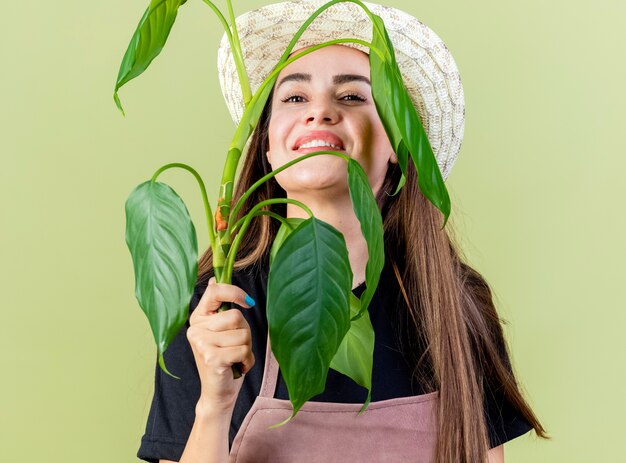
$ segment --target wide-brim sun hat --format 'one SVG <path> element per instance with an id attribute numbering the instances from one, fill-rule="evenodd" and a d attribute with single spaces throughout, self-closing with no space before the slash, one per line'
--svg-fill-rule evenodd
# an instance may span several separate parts
<path id="1" fill-rule="evenodd" d="M 395 8 L 364 2 L 371 11 L 382 18 L 395 50 L 396 59 L 406 87 L 421 120 L 444 180 L 448 177 L 458 155 L 463 137 L 465 112 L 464 95 L 458 68 L 448 48 L 437 34 L 416 18 Z M 301 0 L 271 4 L 248 12 L 236 18 L 236 23 L 245 64 L 252 92 L 256 90 L 275 67 L 280 57 L 302 24 L 326 1 L 314 0 Z M 372 23 L 366 13 L 357 5 L 351 2 L 342 2 L 333 5 L 320 14 L 310 25 L 297 42 L 293 51 L 337 38 L 355 38 L 370 42 L 372 37 Z M 226 34 L 223 35 L 218 52 L 218 71 L 221 88 L 229 111 L 235 124 L 239 123 L 245 108 L 234 59 Z M 342 43 L 368 53 L 370 49 L 359 44 Z"/>

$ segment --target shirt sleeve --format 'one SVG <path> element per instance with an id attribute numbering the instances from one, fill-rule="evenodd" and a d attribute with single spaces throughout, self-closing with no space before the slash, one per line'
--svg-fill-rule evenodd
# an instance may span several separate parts
<path id="1" fill-rule="evenodd" d="M 486 388 L 485 393 L 487 422 L 487 426 L 490 448 L 494 448 L 522 435 L 530 431 L 532 427 L 501 393 L 491 388 Z"/>
<path id="2" fill-rule="evenodd" d="M 187 338 L 187 330 L 189 326 L 188 320 L 165 351 L 164 358 L 165 364 L 170 372 L 181 379 L 176 379 L 166 374 L 159 367 L 157 358 L 155 373 L 154 393 L 145 431 L 137 455 L 139 459 L 149 462 L 157 462 L 161 459 L 176 461 L 180 460 L 193 425 L 195 417 L 195 407 L 200 395 L 200 381 L 192 350 Z M 196 286 L 193 297 L 190 302 L 190 313 L 195 309 L 206 287 L 206 284 Z"/>
<path id="3" fill-rule="evenodd" d="M 523 416 L 505 397 L 502 390 L 502 386 L 495 386 L 492 381 L 486 380 L 484 387 L 484 402 L 488 436 L 489 440 L 490 448 L 494 448 L 520 436 L 533 429 L 531 425 L 525 420 Z M 512 367 L 504 339 L 500 337 L 497 341 L 498 351 L 504 362 L 507 369 L 512 373 Z"/>

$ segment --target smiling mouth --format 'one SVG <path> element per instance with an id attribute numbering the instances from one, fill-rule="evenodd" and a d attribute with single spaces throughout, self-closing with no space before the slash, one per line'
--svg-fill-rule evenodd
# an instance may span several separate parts
<path id="1" fill-rule="evenodd" d="M 313 140 L 298 146 L 294 149 L 298 150 L 312 148 L 319 148 L 319 151 L 325 150 L 327 148 L 331 148 L 331 150 L 343 151 L 343 147 L 323 140 Z"/>

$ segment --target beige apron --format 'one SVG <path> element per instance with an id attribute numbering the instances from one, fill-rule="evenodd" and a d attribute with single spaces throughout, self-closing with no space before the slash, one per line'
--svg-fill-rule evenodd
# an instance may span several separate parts
<path id="1" fill-rule="evenodd" d="M 407 397 L 371 402 L 365 412 L 357 416 L 361 403 L 306 402 L 292 420 L 285 425 L 272 429 L 267 428 L 284 420 L 292 413 L 292 407 L 290 401 L 274 398 L 279 370 L 278 364 L 271 350 L 268 336 L 265 366 L 260 393 L 244 420 L 233 442 L 230 455 L 230 463 L 330 463 L 352 461 L 381 463 L 386 462 L 402 462 L 433 463 L 436 443 L 436 419 L 438 392 Z"/>

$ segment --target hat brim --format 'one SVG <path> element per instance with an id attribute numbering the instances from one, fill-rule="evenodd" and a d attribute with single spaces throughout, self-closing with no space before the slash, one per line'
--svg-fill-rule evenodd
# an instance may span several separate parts
<path id="1" fill-rule="evenodd" d="M 395 50 L 396 58 L 407 90 L 420 117 L 444 180 L 446 179 L 458 155 L 464 132 L 464 95 L 459 72 L 451 53 L 437 34 L 416 18 L 398 9 L 365 2 L 366 6 L 375 14 L 382 18 Z M 326 1 L 312 0 L 303 0 L 271 4 L 244 14 L 236 18 L 237 29 L 251 89 L 254 93 L 272 70 L 299 28 Z M 332 6 L 319 15 L 305 31 L 295 46 L 295 50 L 339 38 L 355 38 L 371 42 L 372 24 L 365 12 L 357 5 L 351 2 L 342 2 Z M 218 71 L 221 88 L 229 111 L 235 124 L 239 123 L 245 109 L 235 63 L 226 34 L 223 35 L 218 52 Z M 357 44 L 345 44 L 368 53 L 369 49 Z"/>

